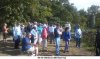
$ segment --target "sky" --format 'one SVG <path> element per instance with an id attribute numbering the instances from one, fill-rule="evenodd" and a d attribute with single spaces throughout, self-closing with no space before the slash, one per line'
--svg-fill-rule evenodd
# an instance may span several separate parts
<path id="1" fill-rule="evenodd" d="M 95 5 L 100 6 L 100 0 L 69 0 L 70 3 L 74 3 L 74 7 L 75 5 L 78 10 L 82 9 L 87 10 L 89 6 L 90 8 L 91 5 Z"/>

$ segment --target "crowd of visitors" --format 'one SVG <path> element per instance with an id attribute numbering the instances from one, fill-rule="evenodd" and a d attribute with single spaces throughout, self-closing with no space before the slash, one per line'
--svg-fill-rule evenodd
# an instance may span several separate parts
<path id="1" fill-rule="evenodd" d="M 71 38 L 71 25 L 68 21 L 65 25 L 65 27 L 62 27 L 59 23 L 55 24 L 39 23 L 35 21 L 36 22 L 28 22 L 28 23 L 27 25 L 21 24 L 16 22 L 13 27 L 12 30 L 13 36 L 14 48 L 16 49 L 20 49 L 20 43 L 22 43 L 22 47 L 21 50 L 29 53 L 32 55 L 35 54 L 37 57 L 39 52 L 38 46 L 39 47 L 40 44 L 42 47 L 42 51 L 47 51 L 48 49 L 47 50 L 48 44 L 48 39 L 50 39 L 50 44 L 55 44 L 55 50 L 56 56 L 60 56 L 60 47 L 61 37 L 65 43 L 65 48 L 63 52 L 66 53 L 64 52 L 69 52 L 69 46 Z M 76 43 L 76 47 L 79 48 L 81 47 L 81 44 L 82 32 L 78 23 L 75 27 L 74 31 Z M 3 30 L 3 41 L 4 43 L 7 42 L 7 37 L 6 37 L 8 32 L 9 28 L 8 28 L 6 23 L 4 23 Z"/>

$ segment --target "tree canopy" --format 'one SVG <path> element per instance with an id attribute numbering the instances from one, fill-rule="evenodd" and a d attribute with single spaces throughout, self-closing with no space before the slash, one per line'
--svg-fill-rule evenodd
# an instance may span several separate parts
<path id="1" fill-rule="evenodd" d="M 89 12 L 84 11 L 84 9 L 82 9 L 78 11 L 76 7 L 72 4 L 68 1 L 70 0 L 0 0 L 0 20 L 1 24 L 4 22 L 6 22 L 10 24 L 11 25 L 15 22 L 17 21 L 22 22 L 26 22 L 31 20 L 34 21 L 43 22 L 47 21 L 49 23 L 59 22 L 60 23 L 63 25 L 64 24 L 68 21 L 72 23 L 71 24 L 79 23 L 79 24 L 83 26 L 81 27 L 87 27 L 88 23 L 89 15 L 93 14 L 91 13 L 96 13 L 97 15 L 96 19 L 98 19 L 96 20 L 100 19 L 99 17 L 100 13 L 98 12 L 99 6 L 92 5 L 87 11 Z"/>

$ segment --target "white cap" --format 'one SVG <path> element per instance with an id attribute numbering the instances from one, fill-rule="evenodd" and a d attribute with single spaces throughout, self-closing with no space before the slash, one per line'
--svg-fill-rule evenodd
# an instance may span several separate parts
<path id="1" fill-rule="evenodd" d="M 36 25 L 32 26 L 36 28 L 37 26 Z"/>
<path id="2" fill-rule="evenodd" d="M 43 27 L 47 27 L 46 23 L 45 25 L 44 23 Z"/>

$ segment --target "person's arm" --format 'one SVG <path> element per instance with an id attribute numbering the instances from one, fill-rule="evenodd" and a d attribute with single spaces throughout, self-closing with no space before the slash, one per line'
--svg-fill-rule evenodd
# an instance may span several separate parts
<path id="1" fill-rule="evenodd" d="M 71 32 L 69 32 L 68 36 L 69 35 L 68 41 L 69 40 L 71 39 Z"/>
<path id="2" fill-rule="evenodd" d="M 32 45 L 31 42 L 30 42 L 26 40 L 25 40 L 27 43 L 27 45 Z"/>
<path id="3" fill-rule="evenodd" d="M 65 32 L 63 32 L 62 35 L 63 41 L 65 41 Z"/>
<path id="4" fill-rule="evenodd" d="M 60 29 L 57 30 L 58 34 L 60 34 L 61 36 L 62 32 L 60 30 Z"/>
<path id="5" fill-rule="evenodd" d="M 35 33 L 33 29 L 32 29 L 30 33 L 35 36 Z"/>
<path id="6" fill-rule="evenodd" d="M 82 32 L 81 29 L 78 29 L 78 32 L 77 32 L 80 36 L 81 37 L 82 36 Z"/>
<path id="7" fill-rule="evenodd" d="M 30 41 L 26 38 L 23 38 L 22 40 L 22 44 L 31 45 Z"/>
<path id="8" fill-rule="evenodd" d="M 15 36 L 15 27 L 13 27 L 13 36 Z"/>

